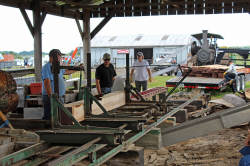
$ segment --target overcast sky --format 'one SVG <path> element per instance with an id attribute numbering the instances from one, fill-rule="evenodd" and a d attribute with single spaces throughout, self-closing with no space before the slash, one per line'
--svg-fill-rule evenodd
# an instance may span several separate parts
<path id="1" fill-rule="evenodd" d="M 209 32 L 221 34 L 225 39 L 218 42 L 220 46 L 250 46 L 250 14 L 227 14 L 225 15 L 198 15 L 176 16 L 158 16 L 142 17 L 112 18 L 110 22 L 97 34 L 100 35 L 118 35 L 141 34 L 187 34 L 200 33 L 203 29 L 207 29 Z M 28 51 L 33 49 L 33 39 L 19 10 L 20 9 L 1 6 L 0 4 L 0 51 L 6 50 L 10 50 L 19 52 L 24 50 Z M 64 52 L 68 52 L 74 49 L 74 48 L 82 45 L 80 36 L 75 22 L 73 19 L 69 19 L 48 15 L 47 15 L 42 28 L 42 35 L 43 41 L 42 46 L 44 52 L 49 52 L 50 49 L 55 48 L 61 49 Z M 91 30 L 102 20 L 100 19 L 91 19 Z M 28 13 L 32 22 L 32 15 L 29 10 Z"/>

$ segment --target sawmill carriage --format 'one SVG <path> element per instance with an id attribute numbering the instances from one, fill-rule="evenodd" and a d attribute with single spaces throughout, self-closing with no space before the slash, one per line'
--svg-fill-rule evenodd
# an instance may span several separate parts
<path id="1" fill-rule="evenodd" d="M 240 67 L 237 69 L 238 73 L 236 76 L 235 80 L 233 81 L 232 85 L 225 81 L 224 77 L 224 73 L 227 69 L 227 67 L 223 65 L 207 65 L 205 66 L 193 66 L 192 68 L 192 72 L 187 75 L 189 76 L 185 78 L 180 85 L 180 87 L 191 89 L 196 89 L 196 88 L 200 89 L 209 90 L 218 90 L 222 91 L 226 89 L 228 86 L 232 86 L 233 91 L 241 92 L 239 91 L 245 91 L 246 73 L 247 75 L 249 71 L 245 68 Z M 179 81 L 179 80 L 183 78 L 183 76 L 179 76 L 166 81 L 166 86 L 169 87 L 176 87 L 176 86 Z M 188 71 L 186 68 L 182 68 L 184 69 L 182 70 L 184 74 Z"/>

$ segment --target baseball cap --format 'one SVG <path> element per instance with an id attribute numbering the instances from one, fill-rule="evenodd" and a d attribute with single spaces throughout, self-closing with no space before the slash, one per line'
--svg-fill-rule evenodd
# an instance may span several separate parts
<path id="1" fill-rule="evenodd" d="M 103 55 L 103 60 L 108 59 L 110 59 L 110 54 L 106 53 Z"/>
<path id="2" fill-rule="evenodd" d="M 60 55 L 58 56 L 64 55 L 66 54 L 60 53 L 62 52 L 58 49 L 53 49 L 49 52 L 49 56 Z"/>
<path id="3" fill-rule="evenodd" d="M 143 56 L 143 53 L 141 52 L 137 52 L 137 56 Z"/>

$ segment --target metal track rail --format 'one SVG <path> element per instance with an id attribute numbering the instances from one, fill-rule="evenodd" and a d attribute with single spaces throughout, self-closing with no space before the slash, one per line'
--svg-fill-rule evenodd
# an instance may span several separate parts
<path id="1" fill-rule="evenodd" d="M 189 104 L 193 101 L 200 97 L 204 93 L 201 93 L 197 95 L 193 97 L 193 98 L 182 104 L 170 112 L 166 114 L 159 119 L 155 122 L 151 124 L 140 132 L 131 137 L 126 141 L 114 148 L 110 151 L 105 154 L 101 157 L 95 160 L 93 163 L 89 164 L 89 166 L 98 166 L 104 163 L 111 158 L 123 150 L 126 149 L 132 144 L 138 140 L 149 132 L 154 128 L 156 127 L 164 121 L 169 117 L 171 116 Z"/>
<path id="2" fill-rule="evenodd" d="M 69 146 L 57 146 L 52 144 L 44 143 L 44 142 L 36 144 L 21 150 L 6 156 L 0 158 L 0 166 L 9 166 L 13 165 L 26 166 L 33 166 L 44 165 L 44 164 L 48 166 L 60 166 L 64 165 L 67 166 L 72 165 L 76 163 L 85 158 L 89 157 L 91 153 L 92 157 L 94 161 L 96 157 L 96 152 L 106 146 L 106 144 L 95 144 L 101 140 L 101 137 L 99 137 L 79 147 Z"/>
<path id="3" fill-rule="evenodd" d="M 201 118 L 186 122 L 174 127 L 163 129 L 162 130 L 162 134 L 163 146 L 167 146 L 180 142 L 193 138 L 194 138 L 206 135 L 212 132 L 218 131 L 223 129 L 228 128 L 246 123 L 250 121 L 250 104 L 247 104 L 247 105 L 240 107 L 233 108 L 224 110 L 224 111 L 212 114 L 203 118 Z"/>

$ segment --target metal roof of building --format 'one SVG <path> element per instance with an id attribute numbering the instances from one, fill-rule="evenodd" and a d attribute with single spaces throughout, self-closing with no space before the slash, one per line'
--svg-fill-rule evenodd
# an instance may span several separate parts
<path id="1" fill-rule="evenodd" d="M 178 34 L 179 35 L 174 34 L 166 35 L 167 34 L 161 35 L 145 35 L 140 34 L 136 35 L 118 36 L 97 36 L 91 40 L 91 47 L 104 47 L 119 48 L 140 47 L 144 47 L 169 46 L 182 46 L 190 44 L 197 39 L 195 39 L 195 38 L 190 35 L 186 35 Z"/>

